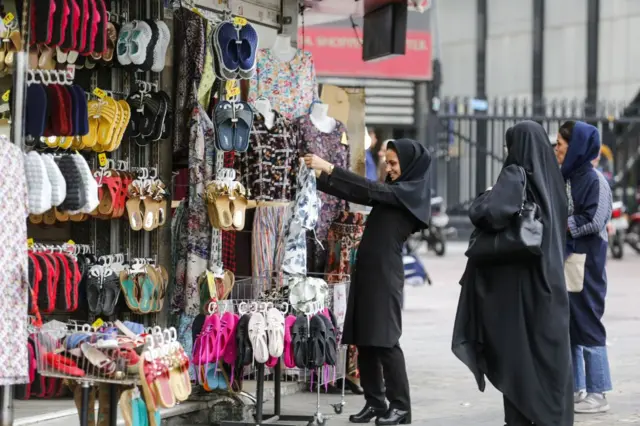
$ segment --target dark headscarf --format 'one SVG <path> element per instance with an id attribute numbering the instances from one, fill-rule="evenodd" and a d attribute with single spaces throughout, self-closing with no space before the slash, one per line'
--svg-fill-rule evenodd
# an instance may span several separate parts
<path id="1" fill-rule="evenodd" d="M 504 166 L 515 164 L 524 168 L 527 173 L 530 187 L 533 193 L 536 202 L 547 216 L 551 215 L 559 203 L 566 207 L 567 200 L 566 192 L 555 155 L 546 132 L 540 124 L 532 121 L 524 121 L 508 129 L 506 135 L 506 142 L 508 153 Z"/>
<path id="2" fill-rule="evenodd" d="M 401 176 L 394 181 L 387 177 L 387 182 L 398 199 L 421 223 L 420 229 L 428 227 L 430 216 L 431 197 L 430 186 L 428 180 L 428 172 L 431 161 L 431 156 L 427 149 L 422 145 L 415 141 L 410 139 L 399 139 L 388 142 L 387 149 L 392 149 L 397 153 L 399 160 L 401 171 Z"/>
<path id="3" fill-rule="evenodd" d="M 600 137 L 597 128 L 589 124 L 577 120 L 574 126 L 569 144 L 565 158 L 561 167 L 562 174 L 565 179 L 569 179 L 574 172 L 584 167 L 591 167 L 591 161 L 595 159 L 600 152 L 601 146 Z"/>

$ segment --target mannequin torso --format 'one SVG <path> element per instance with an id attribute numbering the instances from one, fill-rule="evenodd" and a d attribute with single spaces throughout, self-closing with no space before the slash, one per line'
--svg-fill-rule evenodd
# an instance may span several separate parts
<path id="1" fill-rule="evenodd" d="M 290 62 L 294 58 L 297 53 L 297 49 L 291 46 L 291 40 L 290 36 L 284 35 L 277 35 L 274 44 L 270 50 L 280 61 L 285 62 Z"/>
<path id="2" fill-rule="evenodd" d="M 260 98 L 255 101 L 254 105 L 257 111 L 264 117 L 264 121 L 265 125 L 270 130 L 274 125 L 275 118 L 275 114 L 272 109 L 271 104 L 269 100 L 264 98 Z"/>
<path id="3" fill-rule="evenodd" d="M 320 103 L 315 103 L 312 107 L 311 113 L 309 117 L 314 126 L 319 130 L 324 133 L 329 133 L 333 131 L 337 125 L 337 121 L 333 118 L 328 115 L 329 105 Z"/>

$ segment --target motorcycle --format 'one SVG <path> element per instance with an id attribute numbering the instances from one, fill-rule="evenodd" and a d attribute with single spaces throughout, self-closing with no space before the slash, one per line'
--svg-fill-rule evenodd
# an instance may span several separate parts
<path id="1" fill-rule="evenodd" d="M 626 233 L 624 241 L 632 247 L 636 252 L 640 253 L 640 212 L 637 212 L 630 215 L 628 221 L 629 224 Z"/>
<path id="2" fill-rule="evenodd" d="M 626 209 L 623 202 L 613 202 L 612 207 L 611 219 L 610 220 L 611 230 L 609 234 L 609 246 L 611 250 L 612 256 L 615 259 L 622 259 L 624 252 L 623 248 L 629 223 L 626 214 Z"/>
<path id="3" fill-rule="evenodd" d="M 431 198 L 431 215 L 429 227 L 419 233 L 413 235 L 409 240 L 407 245 L 410 252 L 415 252 L 422 243 L 426 241 L 428 250 L 434 251 L 437 256 L 444 256 L 446 249 L 446 236 L 448 232 L 449 217 L 444 206 L 444 198 L 437 196 Z"/>

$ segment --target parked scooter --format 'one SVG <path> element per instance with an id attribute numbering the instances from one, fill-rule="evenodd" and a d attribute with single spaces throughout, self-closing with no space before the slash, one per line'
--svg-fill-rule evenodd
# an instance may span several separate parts
<path id="1" fill-rule="evenodd" d="M 431 216 L 428 228 L 410 237 L 408 244 L 408 248 L 411 252 L 415 252 L 422 243 L 426 241 L 428 250 L 434 251 L 436 255 L 443 256 L 446 251 L 446 238 L 448 231 L 449 218 L 444 207 L 444 198 L 437 196 L 431 198 Z"/>
<path id="2" fill-rule="evenodd" d="M 610 223 L 612 230 L 609 235 L 609 246 L 614 259 L 622 259 L 624 252 L 625 235 L 629 227 L 629 223 L 625 213 L 627 212 L 623 202 L 618 201 L 612 203 L 612 211 Z"/>

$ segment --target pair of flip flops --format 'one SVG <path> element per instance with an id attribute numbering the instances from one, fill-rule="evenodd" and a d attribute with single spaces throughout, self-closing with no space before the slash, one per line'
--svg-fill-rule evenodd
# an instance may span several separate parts
<path id="1" fill-rule="evenodd" d="M 254 114 L 253 110 L 249 104 L 245 102 L 240 102 L 220 101 L 216 106 L 214 114 L 216 129 L 216 148 L 222 151 L 228 152 L 233 151 L 244 152 L 248 150 L 251 131 L 253 124 Z"/>
<path id="2" fill-rule="evenodd" d="M 101 315 L 108 316 L 114 315 L 116 306 L 120 296 L 121 291 L 118 274 L 110 267 L 105 265 L 94 265 L 90 267 L 86 281 L 87 295 L 89 311 L 92 315 L 99 316 Z"/>
<path id="3" fill-rule="evenodd" d="M 214 71 L 219 80 L 248 79 L 253 77 L 256 71 L 256 55 L 258 47 L 258 34 L 254 27 L 249 23 L 237 24 L 232 21 L 224 21 L 217 26 L 212 34 L 212 44 L 214 47 Z"/>
<path id="4" fill-rule="evenodd" d="M 116 51 L 118 62 L 122 65 L 135 71 L 145 71 L 162 72 L 165 66 L 166 53 L 171 39 L 171 34 L 167 25 L 162 20 L 135 20 L 124 24 L 121 29 L 117 42 Z"/>
<path id="5" fill-rule="evenodd" d="M 120 286 L 124 295 L 127 306 L 135 313 L 144 314 L 160 312 L 164 304 L 168 282 L 168 272 L 163 266 L 145 265 L 142 269 L 124 270 L 120 272 Z"/>
<path id="6" fill-rule="evenodd" d="M 29 12 L 31 43 L 45 45 L 52 47 L 58 47 L 60 52 L 71 56 L 70 63 L 74 63 L 78 55 L 88 56 L 94 53 L 105 54 L 108 48 L 108 13 L 105 0 L 46 0 L 31 3 L 31 8 Z M 66 61 L 58 59 L 61 63 Z"/>
<path id="7" fill-rule="evenodd" d="M 70 149 L 72 142 L 72 137 L 83 136 L 89 134 L 89 112 L 88 105 L 84 90 L 80 86 L 50 83 L 51 84 L 41 84 L 34 82 L 28 86 L 27 91 L 28 102 L 26 110 L 25 127 L 26 134 L 31 137 L 34 142 L 38 143 L 41 137 L 47 137 L 46 143 L 39 146 L 44 147 Z"/>
<path id="8" fill-rule="evenodd" d="M 128 103 L 123 100 L 116 100 L 109 96 L 105 96 L 96 100 L 89 101 L 88 105 L 89 119 L 89 131 L 81 139 L 76 141 L 72 146 L 73 149 L 90 149 L 96 152 L 112 152 L 119 148 L 121 144 L 132 117 L 132 112 Z"/>
<path id="9" fill-rule="evenodd" d="M 291 363 L 292 358 L 296 367 L 313 369 L 328 365 L 335 366 L 337 362 L 337 357 L 338 345 L 336 335 L 337 328 L 332 314 L 327 309 L 327 313 L 319 313 L 311 317 L 303 316 L 298 316 L 290 329 L 291 337 L 291 354 L 285 357 L 285 362 Z"/>
<path id="10" fill-rule="evenodd" d="M 29 312 L 33 314 L 37 311 L 44 313 L 51 313 L 55 311 L 73 312 L 79 308 L 79 285 L 83 277 L 80 267 L 76 259 L 69 254 L 60 252 L 37 252 L 29 251 L 28 256 L 28 270 L 29 282 L 33 292 L 29 294 L 28 306 Z"/>
<path id="11" fill-rule="evenodd" d="M 143 146 L 168 138 L 172 130 L 173 111 L 169 95 L 165 91 L 147 92 L 143 90 L 137 90 L 126 99 L 131 111 L 130 136 L 136 144 Z"/>

